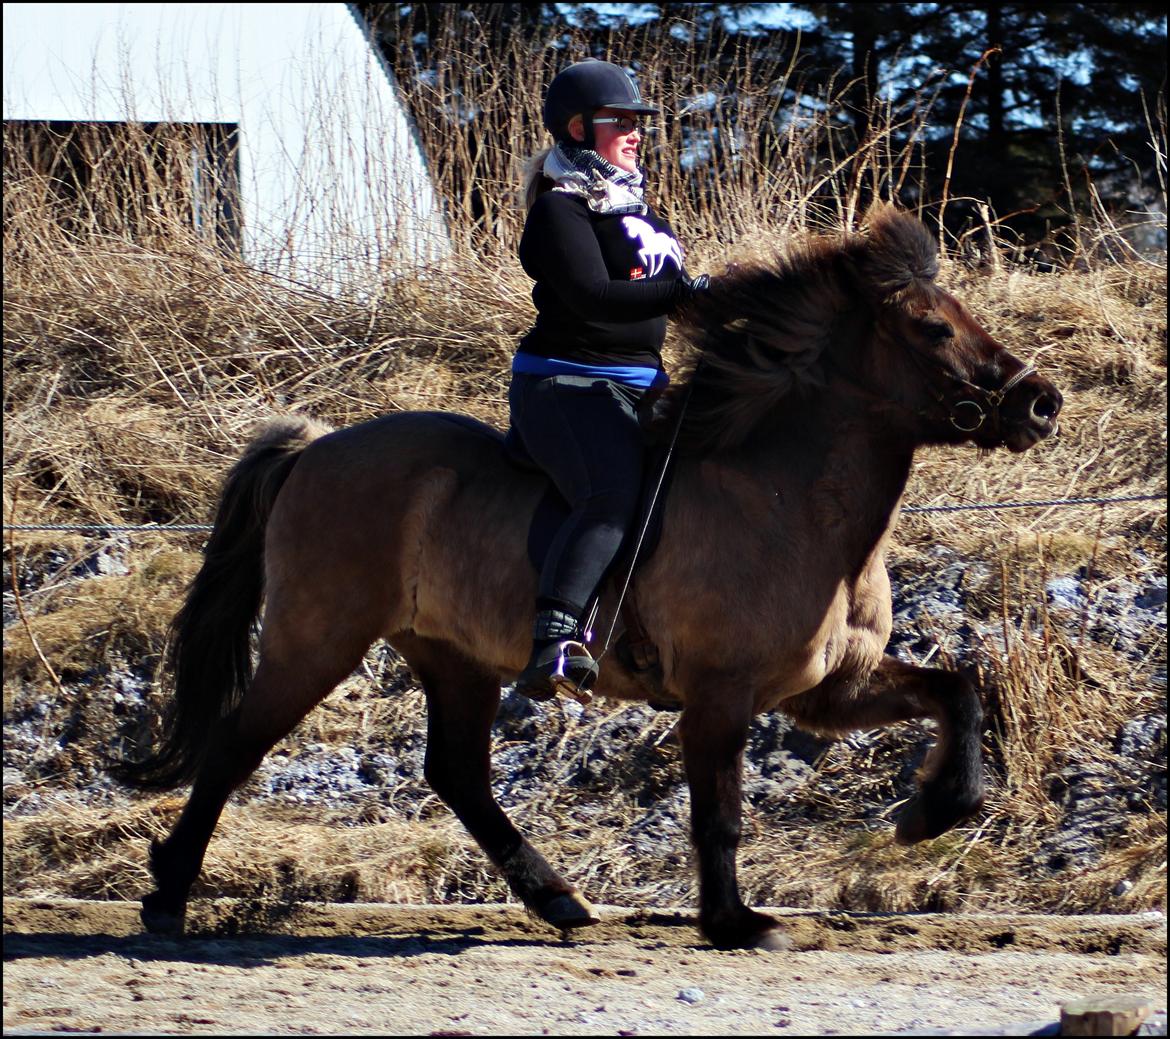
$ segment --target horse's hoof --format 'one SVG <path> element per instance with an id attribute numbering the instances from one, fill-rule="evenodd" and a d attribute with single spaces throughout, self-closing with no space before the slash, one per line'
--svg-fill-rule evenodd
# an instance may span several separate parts
<path id="1" fill-rule="evenodd" d="M 753 948 L 769 952 L 783 952 L 791 950 L 793 946 L 792 938 L 779 927 L 764 932 L 757 938 Z"/>
<path id="2" fill-rule="evenodd" d="M 186 907 L 184 906 L 178 910 L 167 908 L 160 904 L 157 892 L 144 898 L 140 912 L 140 919 L 146 931 L 154 936 L 179 937 L 184 933 Z"/>
<path id="3" fill-rule="evenodd" d="M 920 799 L 916 796 L 904 807 L 897 820 L 895 831 L 895 842 L 902 846 L 909 846 L 928 839 L 926 818 L 926 814 L 920 803 Z"/>
<path id="4" fill-rule="evenodd" d="M 705 937 L 717 948 L 723 950 L 746 949 L 759 949 L 773 951 L 782 951 L 790 946 L 789 940 L 774 917 L 744 907 L 730 918 L 701 920 L 700 928 Z"/>
<path id="5" fill-rule="evenodd" d="M 543 921 L 563 931 L 596 924 L 601 921 L 593 906 L 576 891 L 556 896 L 537 911 Z"/>
<path id="6" fill-rule="evenodd" d="M 898 845 L 907 846 L 938 837 L 952 828 L 976 815 L 983 807 L 984 799 L 981 794 L 964 799 L 948 798 L 944 801 L 932 797 L 924 790 L 913 797 L 903 809 L 898 818 L 895 831 L 895 840 Z"/>

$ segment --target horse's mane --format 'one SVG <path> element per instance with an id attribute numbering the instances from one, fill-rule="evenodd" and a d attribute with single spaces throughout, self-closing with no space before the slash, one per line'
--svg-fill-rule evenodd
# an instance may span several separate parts
<path id="1" fill-rule="evenodd" d="M 937 247 L 922 222 L 883 203 L 871 209 L 864 220 L 869 233 L 811 237 L 774 254 L 769 260 L 734 267 L 713 280 L 711 291 L 698 299 L 683 317 L 682 330 L 691 350 L 670 393 L 664 424 L 674 425 L 680 408 L 686 405 L 681 440 L 696 449 L 730 447 L 743 442 L 776 405 L 791 393 L 808 394 L 825 385 L 824 355 L 842 335 L 845 322 L 879 302 L 897 301 L 928 290 L 938 270 Z"/>

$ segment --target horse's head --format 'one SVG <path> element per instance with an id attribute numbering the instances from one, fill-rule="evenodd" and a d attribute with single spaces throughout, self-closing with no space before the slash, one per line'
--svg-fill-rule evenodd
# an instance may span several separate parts
<path id="1" fill-rule="evenodd" d="M 1019 453 L 1055 433 L 1063 397 L 1053 384 L 998 343 L 955 298 L 934 283 L 938 269 L 937 246 L 922 222 L 887 205 L 870 211 L 870 233 L 851 258 L 851 265 L 873 309 L 873 333 L 862 362 L 868 385 L 918 417 L 925 435 L 934 442 L 973 442 L 986 449 L 1002 446 Z"/>

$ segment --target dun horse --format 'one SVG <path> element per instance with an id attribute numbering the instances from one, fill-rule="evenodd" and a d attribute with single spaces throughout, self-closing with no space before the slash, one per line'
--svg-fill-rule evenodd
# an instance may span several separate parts
<path id="1" fill-rule="evenodd" d="M 868 234 L 816 241 L 772 263 L 730 272 L 688 318 L 704 361 L 679 380 L 662 421 L 668 435 L 683 414 L 658 547 L 637 572 L 632 588 L 642 625 L 660 652 L 661 670 L 642 673 L 608 655 L 596 691 L 612 698 L 676 704 L 700 878 L 700 927 L 716 947 L 780 947 L 785 942 L 775 920 L 744 905 L 737 884 L 742 758 L 753 715 L 778 708 L 806 728 L 831 735 L 930 717 L 939 729 L 916 793 L 897 819 L 896 838 L 906 844 L 934 837 L 978 812 L 982 803 L 980 699 L 965 677 L 883 656 L 893 618 L 884 554 L 918 446 L 962 443 L 1021 452 L 1055 433 L 1062 397 L 1054 386 L 999 345 L 936 280 L 935 242 L 919 221 L 885 205 L 870 212 Z M 157 890 L 144 897 L 142 919 L 150 932 L 180 933 L 188 897 L 225 801 L 275 744 L 356 667 L 372 642 L 382 637 L 405 658 L 425 691 L 429 711 L 425 775 L 530 910 L 561 930 L 595 922 L 594 911 L 509 821 L 490 793 L 489 735 L 502 688 L 525 664 L 537 575 L 525 552 L 529 525 L 547 482 L 509 462 L 498 431 L 458 415 L 406 412 L 330 433 L 301 418 L 275 421 L 250 445 L 227 479 L 203 564 L 173 625 L 174 699 L 162 743 L 147 760 L 123 766 L 126 780 L 158 789 L 193 781 L 191 796 L 167 840 L 153 844 L 150 859 Z M 607 630 L 618 595 L 612 588 L 602 595 L 599 630 Z M 250 639 L 263 597 L 266 602 L 254 675 Z"/>

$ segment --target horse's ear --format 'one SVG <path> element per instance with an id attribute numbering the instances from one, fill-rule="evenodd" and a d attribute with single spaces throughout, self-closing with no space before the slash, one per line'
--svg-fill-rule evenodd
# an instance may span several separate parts
<path id="1" fill-rule="evenodd" d="M 875 203 L 867 212 L 863 222 L 863 240 L 851 259 L 859 285 L 874 302 L 890 301 L 895 297 L 913 294 L 915 290 L 923 290 L 934 281 L 939 269 L 937 246 L 929 231 L 920 220 L 888 203 Z"/>

